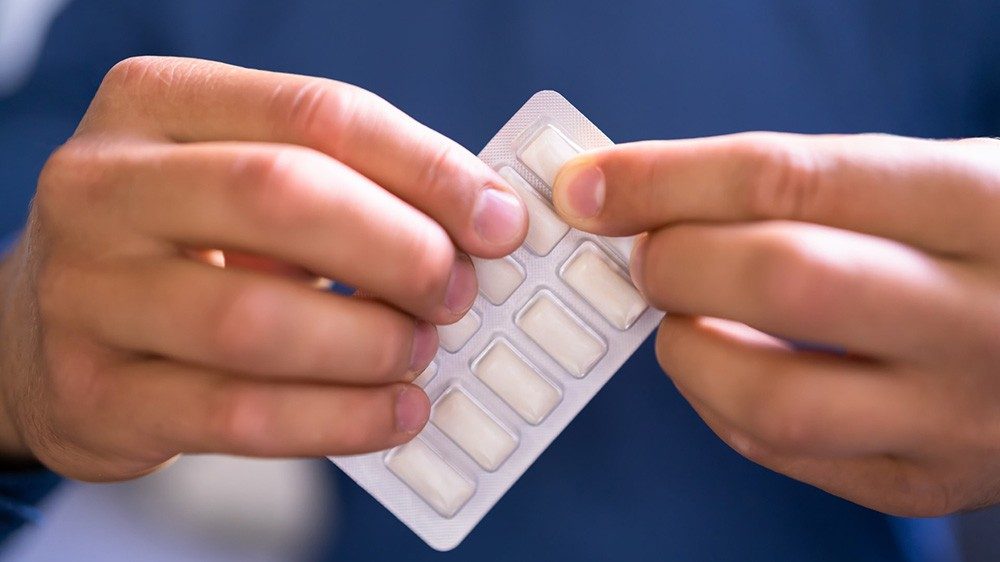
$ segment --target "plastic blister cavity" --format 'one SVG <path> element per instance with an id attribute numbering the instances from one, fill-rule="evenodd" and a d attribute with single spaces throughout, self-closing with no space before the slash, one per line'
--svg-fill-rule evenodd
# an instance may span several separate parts
<path id="1" fill-rule="evenodd" d="M 527 422 L 533 425 L 540 423 L 556 405 L 561 397 L 561 392 L 557 387 L 542 376 L 538 369 L 516 351 L 505 338 L 495 340 L 472 365 L 472 371 L 486 386 L 504 401 Z"/>
<path id="2" fill-rule="evenodd" d="M 504 166 L 499 171 L 500 175 L 519 193 L 527 208 L 530 218 L 528 231 L 525 241 L 525 246 L 536 255 L 543 256 L 547 255 L 552 249 L 566 234 L 570 228 L 566 223 L 561 220 L 555 212 L 536 190 L 522 177 L 510 167 Z"/>
<path id="3" fill-rule="evenodd" d="M 604 353 L 606 349 L 604 342 L 549 291 L 543 290 L 528 302 L 515 318 L 515 324 L 536 344 L 548 355 L 554 359 L 571 375 L 578 378 L 585 376 Z"/>
<path id="4" fill-rule="evenodd" d="M 620 330 L 627 330 L 647 307 L 645 300 L 631 282 L 620 271 L 618 267 L 596 245 L 588 241 L 583 244 L 560 269 L 560 277 L 598 311 L 602 314 L 607 321 Z"/>
<path id="5" fill-rule="evenodd" d="M 612 145 L 602 133 L 556 92 L 546 91 L 534 95 L 484 148 L 479 157 L 496 170 L 524 199 L 530 219 L 525 245 L 507 257 L 494 260 L 473 259 L 481 292 L 469 313 L 453 325 L 439 327 L 440 348 L 434 360 L 413 382 L 424 389 L 433 403 L 430 422 L 415 440 L 386 452 L 330 458 L 433 548 L 446 551 L 459 543 L 621 366 L 656 326 L 663 314 L 647 306 L 626 275 L 633 238 L 605 238 L 572 230 L 551 208 L 551 186 L 562 164 L 580 152 Z M 581 462 L 589 452 L 580 451 Z"/>

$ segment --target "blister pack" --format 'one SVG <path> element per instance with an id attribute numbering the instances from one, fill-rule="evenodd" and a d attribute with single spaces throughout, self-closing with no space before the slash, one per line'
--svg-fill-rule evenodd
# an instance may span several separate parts
<path id="1" fill-rule="evenodd" d="M 433 405 L 429 424 L 410 442 L 387 451 L 330 459 L 436 550 L 450 550 L 460 542 L 634 352 L 664 316 L 647 305 L 626 274 L 632 243 L 630 238 L 606 238 L 573 230 L 557 216 L 550 203 L 551 186 L 561 165 L 580 152 L 612 145 L 609 139 L 557 92 L 543 91 L 534 95 L 503 127 L 478 155 L 519 192 L 529 211 L 529 229 L 525 243 L 509 257 L 493 260 L 473 259 L 481 291 L 469 313 L 455 324 L 439 327 L 440 348 L 433 361 L 414 383 L 423 386 Z"/>

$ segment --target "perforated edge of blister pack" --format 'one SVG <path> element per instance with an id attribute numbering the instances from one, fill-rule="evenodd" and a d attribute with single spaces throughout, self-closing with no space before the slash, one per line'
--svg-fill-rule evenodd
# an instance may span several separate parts
<path id="1" fill-rule="evenodd" d="M 586 268 L 578 273 L 569 264 L 584 251 L 600 253 L 579 267 L 610 264 L 625 284 L 602 269 L 604 280 L 594 276 L 594 283 L 632 288 L 627 276 L 630 240 L 608 239 L 570 229 L 547 251 L 522 247 L 513 253 L 504 267 L 513 275 L 525 278 L 497 305 L 498 296 L 479 293 L 464 327 L 474 332 L 466 342 L 452 341 L 452 352 L 442 347 L 417 384 L 424 387 L 434 407 L 432 420 L 414 441 L 391 450 L 363 455 L 330 457 L 332 461 L 433 548 L 444 551 L 456 547 L 653 331 L 664 314 L 647 306 L 640 314 L 634 305 L 612 320 L 580 291 L 591 279 Z M 552 166 L 534 165 L 537 174 L 524 162 L 538 156 L 524 151 L 540 135 L 558 135 L 576 152 L 606 147 L 613 143 L 559 93 L 544 90 L 531 97 L 480 152 L 479 157 L 509 180 L 522 181 L 550 208 Z M 596 338 L 593 358 L 586 364 L 566 364 L 528 334 L 539 327 L 523 324 L 524 314 L 540 299 L 555 297 L 545 304 L 550 313 L 582 323 L 581 337 Z M 479 366 L 487 352 L 498 346 L 507 346 L 503 357 L 521 362 L 542 377 L 534 383 L 541 401 L 531 405 L 513 405 L 497 394 L 497 372 L 489 372 L 491 387 Z M 481 428 L 439 427 L 433 420 L 442 411 L 472 412 L 485 425 Z M 487 439 L 497 451 L 477 451 L 469 439 Z M 431 482 L 414 479 L 418 475 L 432 474 Z M 559 234 L 548 234 L 546 246 Z M 580 451 L 582 461 L 589 452 Z"/>

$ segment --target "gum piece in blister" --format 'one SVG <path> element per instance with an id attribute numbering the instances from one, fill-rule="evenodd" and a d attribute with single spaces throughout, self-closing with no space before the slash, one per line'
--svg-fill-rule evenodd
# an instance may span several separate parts
<path id="1" fill-rule="evenodd" d="M 518 192 L 527 207 L 529 218 L 528 232 L 525 239 L 525 245 L 535 254 L 541 256 L 547 255 L 558 242 L 566 235 L 570 227 L 562 221 L 549 205 L 533 187 L 521 176 L 508 165 L 499 170 L 499 174 Z"/>
<path id="2" fill-rule="evenodd" d="M 579 149 L 551 125 L 547 125 L 524 146 L 518 153 L 518 157 L 530 170 L 550 187 L 554 184 L 555 178 L 563 164 L 573 157 L 580 153 Z"/>
<path id="3" fill-rule="evenodd" d="M 600 248 L 590 242 L 586 242 L 576 250 L 559 270 L 560 277 L 579 294 L 611 324 L 619 330 L 627 330 L 648 307 L 641 295 Z"/>
<path id="4" fill-rule="evenodd" d="M 442 347 L 449 352 L 454 353 L 462 348 L 465 344 L 475 333 L 478 329 L 481 323 L 481 318 L 475 311 L 470 309 L 466 315 L 453 324 L 442 326 L 438 326 L 439 342 Z"/>
<path id="5" fill-rule="evenodd" d="M 533 341 L 572 375 L 577 378 L 583 378 L 606 351 L 606 344 L 574 314 L 561 304 L 551 292 L 543 290 L 530 300 L 526 306 L 518 312 L 515 322 Z"/>
<path id="6" fill-rule="evenodd" d="M 429 505 L 443 517 L 450 518 L 454 516 L 475 492 L 475 484 L 452 467 L 433 449 L 419 437 L 394 449 L 385 457 L 385 463 L 389 470 L 408 486 Z"/>
<path id="7" fill-rule="evenodd" d="M 472 261 L 475 267 L 480 290 L 487 300 L 495 305 L 499 305 L 506 301 L 510 296 L 525 279 L 525 272 L 523 268 L 514 258 L 507 256 L 499 259 L 487 260 L 473 257 Z"/>
<path id="8" fill-rule="evenodd" d="M 473 363 L 472 371 L 486 386 L 502 399 L 519 415 L 530 424 L 537 425 L 548 415 L 561 399 L 561 392 L 546 379 L 504 339 L 495 340 Z"/>
<path id="9" fill-rule="evenodd" d="M 432 362 L 414 379 L 413 384 L 424 388 L 436 375 L 438 371 L 438 367 L 436 362 Z"/>
<path id="10" fill-rule="evenodd" d="M 516 439 L 463 391 L 457 388 L 451 388 L 438 399 L 433 408 L 431 422 L 453 441 L 485 470 L 494 471 L 505 461 L 518 445 Z"/>

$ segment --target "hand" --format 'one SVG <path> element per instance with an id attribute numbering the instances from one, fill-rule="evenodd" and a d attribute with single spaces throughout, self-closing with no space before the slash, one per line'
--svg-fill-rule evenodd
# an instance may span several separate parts
<path id="1" fill-rule="evenodd" d="M 6 457 L 34 457 L 63 475 L 86 480 L 115 480 L 146 474 L 182 452 L 214 452 L 261 456 L 311 456 L 376 451 L 410 440 L 425 424 L 430 406 L 421 389 L 408 383 L 429 363 L 437 349 L 436 324 L 453 323 L 472 305 L 477 289 L 472 263 L 453 246 L 480 257 L 499 257 L 518 247 L 526 230 L 526 214 L 520 201 L 493 171 L 455 143 L 421 125 L 370 92 L 334 81 L 248 70 L 205 61 L 137 57 L 112 68 L 73 138 L 54 154 L 44 168 L 26 232 L 1 272 L 0 383 L 3 401 L 0 446 Z M 314 288 L 317 278 L 336 279 L 369 296 L 344 297 Z"/>
<path id="2" fill-rule="evenodd" d="M 894 514 L 929 516 L 992 504 L 1000 500 L 1000 141 L 982 139 L 938 142 L 877 135 L 816 137 L 782 134 L 743 134 L 710 139 L 627 144 L 579 157 L 562 169 L 553 194 L 557 208 L 575 227 L 615 236 L 643 233 L 632 254 L 631 277 L 654 306 L 670 312 L 658 330 L 657 359 L 701 417 L 730 446 L 753 461 L 863 505 Z M 791 345 L 788 340 L 818 344 L 807 349 Z"/>

